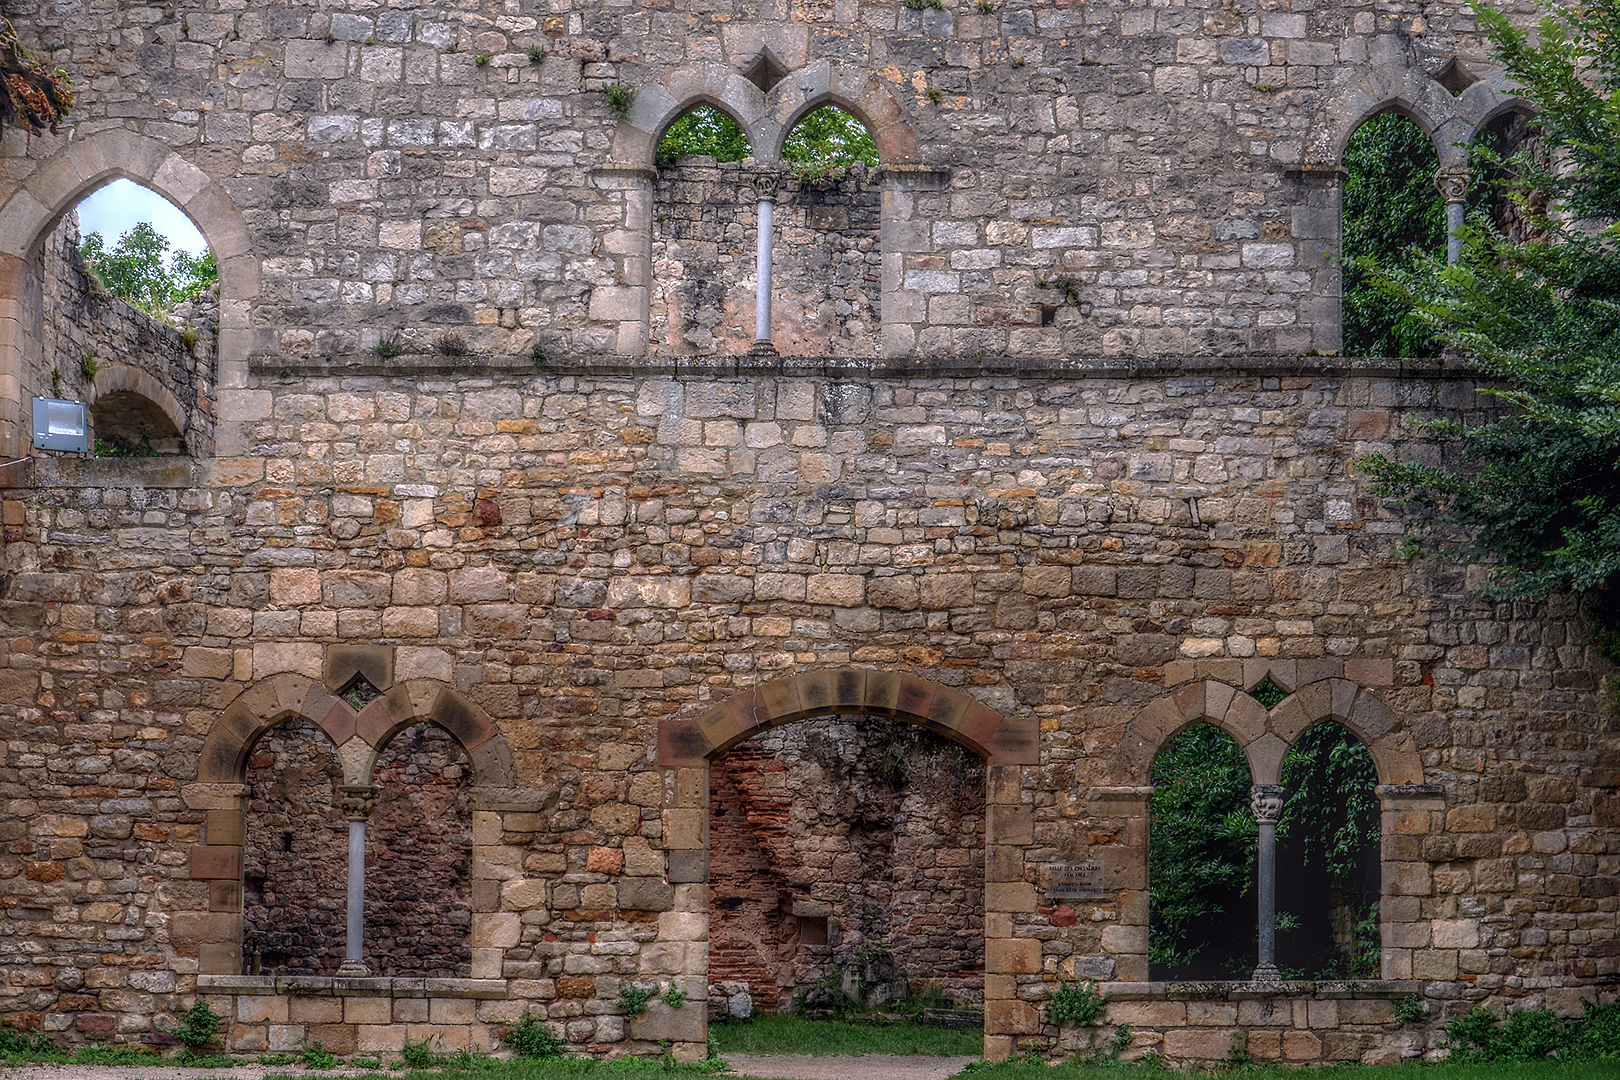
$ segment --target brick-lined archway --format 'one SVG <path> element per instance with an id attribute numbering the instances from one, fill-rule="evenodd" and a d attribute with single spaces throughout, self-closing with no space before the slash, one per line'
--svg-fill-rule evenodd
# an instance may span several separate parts
<path id="1" fill-rule="evenodd" d="M 1427 887 L 1414 870 L 1412 837 L 1444 828 L 1444 801 L 1441 787 L 1424 785 L 1422 761 L 1413 738 L 1397 716 L 1375 692 L 1345 678 L 1328 678 L 1300 686 L 1269 711 L 1243 690 L 1215 680 L 1198 681 L 1155 699 L 1126 725 L 1110 771 L 1119 787 L 1094 787 L 1089 795 L 1096 815 L 1116 821 L 1128 842 L 1107 849 L 1103 867 L 1111 888 L 1121 889 L 1123 918 L 1114 957 L 1121 980 L 1144 982 L 1148 977 L 1148 828 L 1153 762 L 1172 736 L 1194 723 L 1207 722 L 1231 734 L 1246 755 L 1255 785 L 1278 785 L 1284 758 L 1303 733 L 1330 720 L 1352 732 L 1368 748 L 1377 769 L 1382 810 L 1381 873 L 1382 966 L 1385 979 L 1410 978 L 1410 949 L 1395 948 L 1398 937 L 1392 924 L 1417 920 L 1417 907 L 1390 901 Z"/>
<path id="2" fill-rule="evenodd" d="M 342 667 L 328 671 L 327 684 L 289 671 L 265 679 L 240 695 L 216 720 L 204 742 L 196 782 L 184 791 L 189 807 L 206 811 L 204 838 L 191 849 L 190 877 L 208 884 L 208 911 L 178 913 L 173 928 L 175 943 L 196 948 L 200 974 L 225 975 L 240 972 L 242 927 L 242 857 L 245 829 L 243 810 L 249 754 L 262 735 L 295 718 L 308 719 L 333 739 L 343 774 L 343 788 L 368 793 L 377 757 L 397 733 L 414 724 L 428 721 L 446 730 L 466 750 L 473 769 L 475 798 L 513 789 L 512 749 L 492 720 L 453 688 L 432 680 L 421 679 L 392 683 L 375 668 L 365 672 L 382 693 L 357 711 L 335 693 L 358 672 Z M 481 915 L 474 908 L 475 937 Z M 498 959 L 490 965 L 498 973 Z"/>
<path id="3" fill-rule="evenodd" d="M 659 724 L 659 764 L 666 769 L 664 829 L 669 881 L 675 885 L 674 910 L 661 916 L 657 969 L 644 972 L 675 979 L 694 1002 L 677 1011 L 659 1003 L 632 1025 L 632 1037 L 702 1044 L 705 1038 L 708 973 L 708 846 L 710 761 L 751 736 L 788 723 L 822 716 L 862 714 L 897 718 L 931 730 L 972 750 L 986 762 L 985 999 L 985 1054 L 995 1061 L 1009 1056 L 1017 1039 L 1039 1031 L 1037 1010 L 1016 997 L 1015 976 L 1042 971 L 1040 940 L 1013 936 L 1014 916 L 1035 912 L 1038 894 L 1026 880 L 1024 851 L 1033 841 L 1033 805 L 1022 801 L 1022 768 L 1039 763 L 1039 724 L 1033 715 L 1005 716 L 965 693 L 903 672 L 844 667 L 769 682 L 728 698 L 691 719 L 667 718 Z"/>

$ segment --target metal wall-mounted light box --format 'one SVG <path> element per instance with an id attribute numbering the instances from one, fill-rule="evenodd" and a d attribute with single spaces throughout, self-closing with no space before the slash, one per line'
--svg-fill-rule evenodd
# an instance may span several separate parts
<path id="1" fill-rule="evenodd" d="M 90 452 L 90 440 L 87 407 L 82 402 L 36 397 L 32 399 L 33 428 L 32 445 L 37 449 L 82 452 Z"/>

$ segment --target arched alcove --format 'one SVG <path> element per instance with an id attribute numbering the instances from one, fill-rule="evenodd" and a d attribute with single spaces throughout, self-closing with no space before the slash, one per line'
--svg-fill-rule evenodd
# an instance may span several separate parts
<path id="1" fill-rule="evenodd" d="M 1378 978 L 1380 974 L 1380 863 L 1381 829 L 1376 766 L 1366 746 L 1345 726 L 1329 720 L 1304 731 L 1284 759 L 1281 774 L 1284 802 L 1278 826 L 1277 926 L 1277 964 L 1287 978 Z"/>
<path id="2" fill-rule="evenodd" d="M 756 202 L 748 186 L 754 173 L 744 165 L 753 149 L 744 126 L 722 105 L 705 100 L 670 120 L 660 135 L 657 156 L 660 167 L 652 190 L 650 348 L 655 356 L 742 356 L 752 344 L 756 280 Z"/>
<path id="3" fill-rule="evenodd" d="M 252 747 L 247 764 L 242 857 L 242 973 L 274 975 L 332 975 L 343 960 L 345 941 L 344 907 L 347 828 L 341 806 L 342 769 L 330 737 L 315 724 L 299 716 L 268 731 Z"/>
<path id="4" fill-rule="evenodd" d="M 1148 919 L 1149 974 L 1155 980 L 1213 980 L 1245 978 L 1254 966 L 1254 887 L 1257 831 L 1250 809 L 1252 780 L 1248 761 L 1234 736 L 1213 724 L 1203 721 L 1181 729 L 1164 744 L 1152 764 L 1153 795 L 1149 807 Z"/>
<path id="5" fill-rule="evenodd" d="M 1445 203 L 1434 182 L 1441 160 L 1432 137 L 1415 121 L 1395 109 L 1376 114 L 1358 127 L 1346 145 L 1344 159 L 1346 174 L 1342 204 L 1340 249 L 1343 262 L 1342 333 L 1346 356 L 1428 356 L 1437 354 L 1440 345 L 1424 326 L 1408 316 L 1404 303 L 1377 288 L 1357 261 L 1366 257 L 1389 269 L 1410 264 L 1413 250 L 1443 257 L 1447 235 Z"/>
<path id="6" fill-rule="evenodd" d="M 468 977 L 471 963 L 472 764 L 454 736 L 434 723 L 416 723 L 395 734 L 381 750 L 371 776 L 376 799 L 368 821 L 365 928 L 367 961 L 377 975 L 405 977 Z"/>
<path id="7" fill-rule="evenodd" d="M 779 1011 L 891 1009 L 902 997 L 930 992 L 969 1005 L 983 1003 L 985 766 L 976 753 L 912 724 L 888 718 L 842 715 L 798 722 L 755 735 L 713 759 L 710 770 L 709 981 L 746 983 L 758 1007 Z"/>

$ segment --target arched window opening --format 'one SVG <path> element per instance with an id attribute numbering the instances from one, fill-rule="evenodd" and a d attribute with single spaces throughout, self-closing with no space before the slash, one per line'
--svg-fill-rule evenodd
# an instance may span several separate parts
<path id="1" fill-rule="evenodd" d="M 762 1009 L 806 1014 L 907 1012 L 905 1005 L 981 1009 L 984 998 L 985 763 L 975 753 L 907 722 L 864 716 L 843 716 L 787 724 L 740 743 L 710 764 L 710 983 L 749 995 Z"/>
<path id="2" fill-rule="evenodd" d="M 466 752 L 450 734 L 435 724 L 422 723 L 403 730 L 386 745 L 373 772 L 374 805 L 368 820 L 366 853 L 365 958 L 376 975 L 410 977 L 469 977 L 471 969 L 471 788 L 474 773 Z"/>
<path id="3" fill-rule="evenodd" d="M 789 132 L 783 145 L 784 181 L 771 274 L 774 292 L 785 299 L 772 314 L 770 339 L 780 354 L 801 356 L 871 357 L 877 355 L 881 316 L 881 192 L 875 184 L 878 153 L 870 132 L 856 117 L 835 105 L 826 105 L 808 112 Z"/>
<path id="4" fill-rule="evenodd" d="M 713 157 L 717 163 L 737 162 L 752 156 L 752 148 L 742 127 L 728 114 L 711 106 L 700 105 L 673 121 L 664 132 L 656 151 L 656 161 L 661 166 L 672 164 L 685 157 L 696 156 Z"/>
<path id="5" fill-rule="evenodd" d="M 137 393 L 120 391 L 98 395 L 90 406 L 89 411 L 94 440 L 94 450 L 97 457 L 151 457 L 184 453 L 186 449 L 180 432 L 171 419 L 157 404 Z"/>
<path id="6" fill-rule="evenodd" d="M 40 368 L 33 376 L 37 395 L 83 401 L 89 405 L 97 456 L 131 457 L 181 453 L 206 454 L 212 441 L 215 352 L 219 319 L 218 268 L 202 235 L 180 209 L 155 192 L 129 180 L 116 180 L 91 193 L 63 217 L 44 247 L 42 259 L 42 312 Z"/>
<path id="7" fill-rule="evenodd" d="M 180 305 L 191 303 L 218 284 L 217 264 L 202 235 L 180 209 L 156 193 L 129 180 L 116 180 L 87 196 L 76 208 L 84 261 L 104 289 L 153 316 L 172 316 Z"/>
<path id="8" fill-rule="evenodd" d="M 256 743 L 248 762 L 243 858 L 243 974 L 333 975 L 344 959 L 347 829 L 339 794 L 343 774 L 329 737 L 313 723 L 300 717 L 272 730 Z"/>
<path id="9" fill-rule="evenodd" d="M 1546 164 L 1538 132 L 1531 117 L 1519 111 L 1508 111 L 1488 123 L 1475 139 L 1471 163 L 1475 176 L 1469 190 L 1468 210 L 1471 220 L 1487 222 L 1514 244 L 1540 238 L 1527 221 L 1524 208 L 1514 197 L 1521 192 L 1540 201 L 1545 200 L 1545 191 L 1520 189 L 1514 182 L 1516 169 L 1510 160 L 1523 151 L 1542 164 Z"/>
<path id="10" fill-rule="evenodd" d="M 754 313 L 756 285 L 756 202 L 751 196 L 753 173 L 743 161 L 752 154 L 745 133 L 734 118 L 707 104 L 691 110 L 671 123 L 658 145 L 651 252 L 652 286 L 649 348 L 653 355 L 669 358 L 699 356 L 741 356 L 754 342 L 748 327 Z"/>
<path id="11" fill-rule="evenodd" d="M 826 105 L 809 112 L 790 131 L 783 145 L 781 158 L 792 165 L 816 167 L 820 169 L 846 169 L 859 163 L 871 169 L 880 165 L 877 147 L 871 133 L 859 119 L 837 105 Z"/>
<path id="12" fill-rule="evenodd" d="M 1247 979 L 1256 965 L 1255 891 L 1258 830 L 1251 809 L 1251 773 L 1246 757 L 1232 735 L 1208 723 L 1198 723 L 1186 728 L 1166 743 L 1153 764 L 1149 827 L 1149 978 L 1155 980 Z"/>
<path id="13" fill-rule="evenodd" d="M 1439 255 L 1447 249 L 1446 205 L 1434 182 L 1439 159 L 1432 139 L 1412 120 L 1393 112 L 1383 112 L 1364 122 L 1351 137 L 1345 152 L 1346 175 L 1342 205 L 1341 253 L 1343 260 L 1342 317 L 1343 346 L 1346 356 L 1408 357 L 1437 355 L 1440 346 L 1425 327 L 1410 316 L 1402 302 L 1377 289 L 1355 260 L 1368 257 L 1387 269 L 1411 265 L 1416 253 Z"/>
<path id="14" fill-rule="evenodd" d="M 1378 777 L 1368 748 L 1344 727 L 1328 721 L 1309 730 L 1296 743 L 1283 762 L 1284 807 L 1277 828 L 1277 964 L 1284 978 L 1379 978 L 1380 972 L 1379 894 L 1380 807 L 1376 792 Z"/>

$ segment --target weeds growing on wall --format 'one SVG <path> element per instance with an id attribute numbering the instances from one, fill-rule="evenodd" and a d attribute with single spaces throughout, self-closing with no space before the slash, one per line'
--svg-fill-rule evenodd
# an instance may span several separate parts
<path id="1" fill-rule="evenodd" d="M 563 1056 L 564 1041 L 549 1024 L 543 1023 L 535 1012 L 529 1010 L 517 1024 L 505 1029 L 502 1036 L 505 1042 L 519 1058 L 532 1059 L 555 1059 Z"/>
<path id="2" fill-rule="evenodd" d="M 1601 1005 L 1588 1001 L 1582 1017 L 1567 1021 L 1548 1009 L 1523 1009 L 1510 1012 L 1504 1019 L 1481 1006 L 1447 1024 L 1444 1040 L 1453 1060 L 1465 1062 L 1532 1061 L 1552 1057 L 1567 1059 L 1620 1059 L 1620 1001 Z"/>
<path id="3" fill-rule="evenodd" d="M 1045 1007 L 1044 1016 L 1047 1023 L 1062 1025 L 1068 1023 L 1083 1027 L 1093 1026 L 1102 1020 L 1108 999 L 1089 982 L 1065 980 L 1060 975 L 1058 989 L 1052 993 Z"/>

